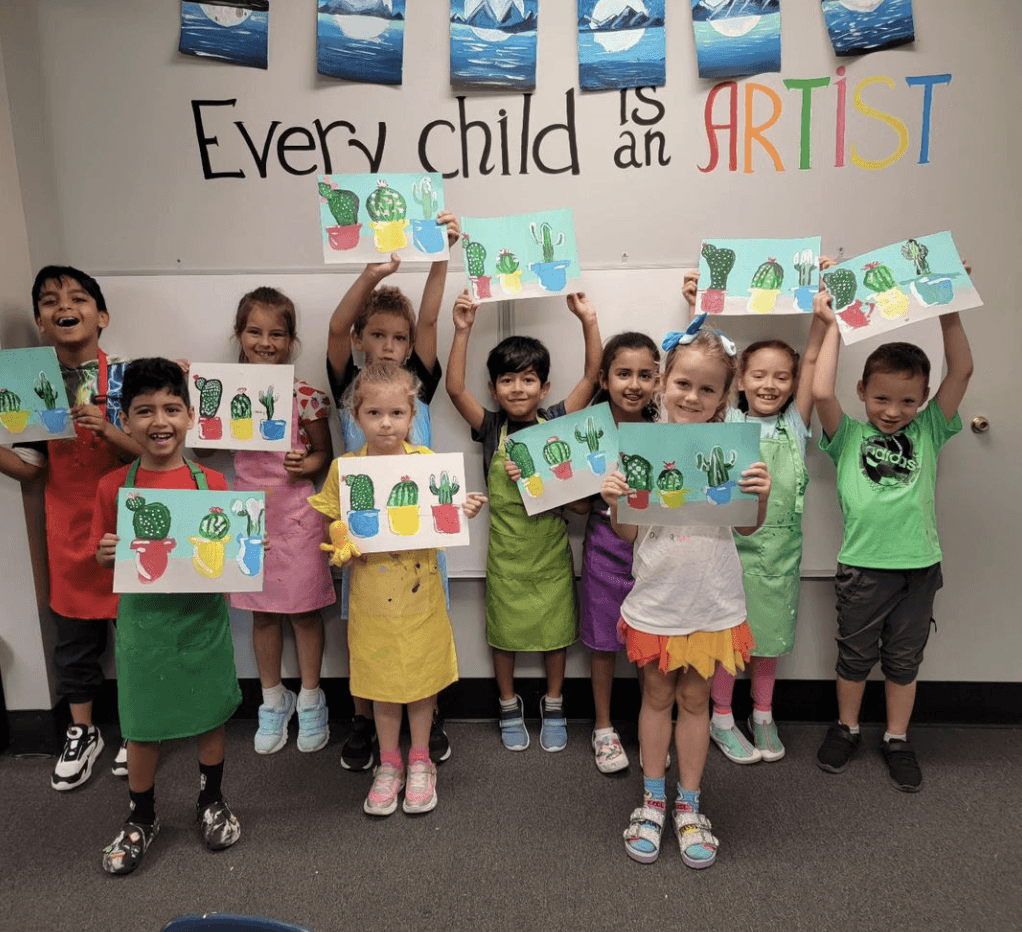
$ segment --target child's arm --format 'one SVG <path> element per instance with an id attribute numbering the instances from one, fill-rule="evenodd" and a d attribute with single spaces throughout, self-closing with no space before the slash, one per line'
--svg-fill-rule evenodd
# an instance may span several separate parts
<path id="1" fill-rule="evenodd" d="M 124 462 L 132 461 L 142 455 L 142 447 L 126 433 L 106 419 L 104 409 L 97 405 L 77 405 L 71 408 L 70 413 L 75 425 L 92 431 L 95 435 L 109 444 Z"/>
<path id="2" fill-rule="evenodd" d="M 940 315 L 945 357 L 947 364 L 947 373 L 940 385 L 935 397 L 947 421 L 951 421 L 957 412 L 963 398 L 973 372 L 973 360 L 968 340 L 958 312 Z"/>
<path id="3" fill-rule="evenodd" d="M 288 473 L 301 478 L 313 477 L 322 472 L 333 459 L 332 441 L 327 418 L 318 418 L 301 421 L 309 438 L 309 449 L 296 448 L 285 454 L 284 466 Z"/>
<path id="4" fill-rule="evenodd" d="M 843 412 L 835 393 L 836 375 L 839 355 L 840 337 L 836 320 L 833 314 L 832 297 L 828 292 L 820 292 L 814 299 L 814 315 L 818 312 L 826 321 L 826 327 L 819 353 L 812 384 L 812 395 L 824 432 L 828 439 L 833 437 L 840 425 Z"/>
<path id="5" fill-rule="evenodd" d="M 115 553 L 119 538 L 116 534 L 110 533 L 106 533 L 101 539 L 98 545 L 96 553 L 96 560 L 99 565 L 105 568 L 113 568 L 115 561 Z"/>
<path id="6" fill-rule="evenodd" d="M 612 528 L 621 539 L 629 543 L 634 543 L 638 534 L 638 526 L 618 524 L 618 501 L 620 497 L 629 494 L 631 491 L 623 474 L 618 470 L 604 479 L 601 489 L 601 496 L 608 505 Z"/>
<path id="7" fill-rule="evenodd" d="M 822 346 L 833 314 L 827 315 L 829 293 L 821 289 L 814 298 L 812 321 L 804 354 L 801 362 L 798 385 L 794 401 L 797 409 L 805 425 L 809 427 L 814 404 L 814 380 Z"/>
<path id="8" fill-rule="evenodd" d="M 448 267 L 448 259 L 442 259 L 432 263 L 422 295 L 415 330 L 415 352 L 427 371 L 432 371 L 437 359 L 437 323 L 442 302 Z M 446 224 L 449 247 L 454 245 L 460 238 L 460 227 L 454 214 L 448 210 L 438 213 L 437 224 Z"/>
<path id="9" fill-rule="evenodd" d="M 478 304 L 474 304 L 469 293 L 466 289 L 455 301 L 453 313 L 455 331 L 447 367 L 446 380 L 446 389 L 456 409 L 473 430 L 478 430 L 482 425 L 485 414 L 483 407 L 475 397 L 467 388 L 465 382 L 468 341 L 478 308 Z"/>
<path id="10" fill-rule="evenodd" d="M 38 477 L 43 470 L 45 466 L 26 462 L 12 449 L 8 447 L 0 447 L 0 472 L 20 482 L 29 482 Z"/>
<path id="11" fill-rule="evenodd" d="M 602 345 L 596 313 L 584 293 L 573 293 L 566 296 L 568 306 L 571 311 L 581 322 L 583 331 L 585 350 L 585 365 L 583 377 L 568 396 L 565 402 L 566 413 L 573 413 L 587 406 L 595 393 L 599 380 L 599 374 L 602 357 Z"/>
<path id="12" fill-rule="evenodd" d="M 767 512 L 769 494 L 772 482 L 766 464 L 758 461 L 742 472 L 738 487 L 744 492 L 757 495 L 759 499 L 759 505 L 756 526 L 735 527 L 733 531 L 744 536 L 752 535 L 764 522 Z"/>
<path id="13" fill-rule="evenodd" d="M 695 316 L 699 274 L 697 270 L 691 270 L 684 273 L 682 294 L 688 305 L 688 318 L 690 322 Z"/>
<path id="14" fill-rule="evenodd" d="M 351 329 L 360 310 L 365 304 L 372 292 L 381 281 L 398 270 L 401 260 L 397 253 L 392 253 L 389 262 L 381 263 L 369 263 L 344 295 L 331 316 L 328 332 L 327 359 L 332 369 L 339 377 L 343 375 L 351 355 Z"/>

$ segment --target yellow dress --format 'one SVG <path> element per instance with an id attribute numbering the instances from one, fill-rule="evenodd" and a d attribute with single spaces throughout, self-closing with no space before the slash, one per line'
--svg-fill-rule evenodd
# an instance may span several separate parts
<path id="1" fill-rule="evenodd" d="M 368 554 L 352 562 L 348 638 L 351 695 L 377 701 L 405 704 L 432 696 L 458 679 L 455 645 L 435 549 Z M 309 498 L 310 505 L 333 520 L 344 517 L 347 509 L 343 508 L 337 459 L 332 462 L 321 492 Z M 432 454 L 430 449 L 405 442 L 405 454 Z M 356 453 L 347 453 L 344 458 L 367 455 L 366 446 Z"/>

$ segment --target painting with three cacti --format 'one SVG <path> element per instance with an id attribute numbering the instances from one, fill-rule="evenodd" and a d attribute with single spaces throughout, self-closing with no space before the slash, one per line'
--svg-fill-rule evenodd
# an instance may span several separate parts
<path id="1" fill-rule="evenodd" d="M 339 175 L 319 175 L 317 188 L 320 204 L 320 220 L 323 254 L 325 263 L 354 262 L 377 262 L 393 252 L 399 253 L 404 261 L 445 259 L 449 254 L 446 227 L 436 222 L 437 215 L 445 209 L 442 174 L 434 173 L 364 173 Z"/>
<path id="2" fill-rule="evenodd" d="M 22 443 L 40 440 L 50 440 L 74 436 L 64 382 L 55 352 L 51 346 L 0 351 L 0 444 Z"/>

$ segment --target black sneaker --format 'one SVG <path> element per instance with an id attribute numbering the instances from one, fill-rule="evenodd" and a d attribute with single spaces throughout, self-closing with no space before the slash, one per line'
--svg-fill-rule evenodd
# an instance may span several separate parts
<path id="1" fill-rule="evenodd" d="M 200 832 L 207 847 L 211 850 L 221 850 L 231 846 L 240 839 L 241 831 L 239 821 L 225 801 L 222 798 L 203 807 L 196 805 L 197 820 L 199 824 Z"/>
<path id="2" fill-rule="evenodd" d="M 911 744 L 908 740 L 892 739 L 881 743 L 881 752 L 887 764 L 890 781 L 900 791 L 911 793 L 917 792 L 921 789 L 922 781 L 922 774 L 914 751 Z"/>
<path id="3" fill-rule="evenodd" d="M 835 774 L 843 773 L 848 767 L 860 742 L 860 735 L 851 733 L 847 726 L 837 723 L 830 727 L 822 744 L 817 753 L 817 764 L 824 771 Z"/>
<path id="4" fill-rule="evenodd" d="M 356 714 L 353 719 L 350 733 L 341 750 L 341 764 L 344 769 L 355 771 L 363 771 L 372 767 L 374 762 L 374 744 L 376 740 L 375 720 Z"/>
<path id="5" fill-rule="evenodd" d="M 429 750 L 431 759 L 436 765 L 450 758 L 452 752 L 449 739 L 444 729 L 444 719 L 437 708 L 433 709 L 433 715 L 429 739 Z"/>
<path id="6" fill-rule="evenodd" d="M 94 764 L 105 746 L 98 728 L 93 725 L 72 725 L 67 729 L 65 744 L 55 766 L 51 781 L 52 788 L 59 791 L 71 790 L 85 783 L 91 775 Z"/>
<path id="7" fill-rule="evenodd" d="M 104 851 L 102 865 L 106 872 L 119 875 L 130 873 L 136 869 L 146 851 L 159 831 L 159 822 L 157 818 L 151 826 L 128 821 L 124 824 L 119 834 Z"/>

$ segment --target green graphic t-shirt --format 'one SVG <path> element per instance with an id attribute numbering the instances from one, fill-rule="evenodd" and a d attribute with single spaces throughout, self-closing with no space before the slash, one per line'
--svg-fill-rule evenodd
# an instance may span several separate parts
<path id="1" fill-rule="evenodd" d="M 942 560 L 935 511 L 935 489 L 937 456 L 944 443 L 963 428 L 958 413 L 948 424 L 938 403 L 933 399 L 904 430 L 887 436 L 867 422 L 861 422 L 844 414 L 832 440 L 822 437 L 818 446 L 833 460 L 837 468 L 837 491 L 844 524 L 843 543 L 837 559 L 845 565 L 881 569 L 908 569 L 928 567 Z"/>

